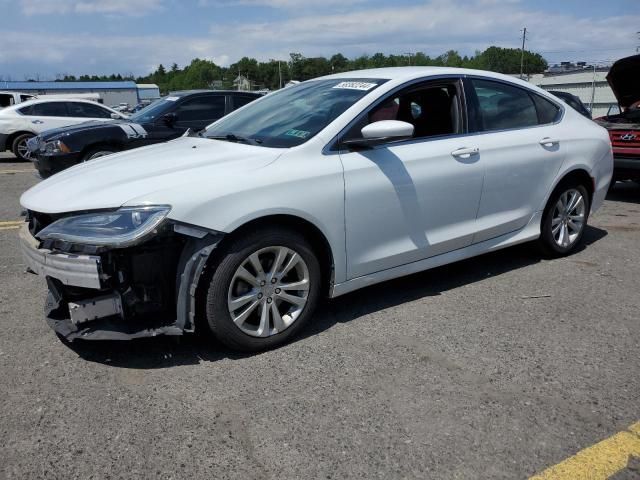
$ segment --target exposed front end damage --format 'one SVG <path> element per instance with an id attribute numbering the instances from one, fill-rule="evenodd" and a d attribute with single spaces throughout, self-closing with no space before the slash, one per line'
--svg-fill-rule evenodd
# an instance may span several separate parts
<path id="1" fill-rule="evenodd" d="M 35 236 L 44 223 L 55 220 L 34 212 L 29 212 L 28 221 L 20 231 L 21 248 L 29 271 L 45 277 L 49 290 L 45 306 L 45 316 L 48 323 L 58 335 L 69 341 L 78 339 L 97 340 L 123 340 L 161 335 L 178 335 L 195 330 L 196 288 L 210 256 L 223 235 L 219 233 L 167 221 L 150 238 L 139 244 L 125 248 L 112 248 L 75 244 L 62 241 L 40 240 Z"/>

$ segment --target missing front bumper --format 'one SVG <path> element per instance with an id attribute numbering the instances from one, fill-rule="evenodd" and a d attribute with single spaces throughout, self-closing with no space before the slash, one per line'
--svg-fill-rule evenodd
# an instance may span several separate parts
<path id="1" fill-rule="evenodd" d="M 178 234 L 172 234 L 139 246 L 92 255 L 75 255 L 39 248 L 40 243 L 25 226 L 20 231 L 21 248 L 29 270 L 46 278 L 49 290 L 45 306 L 46 321 L 59 336 L 68 341 L 79 339 L 94 340 L 125 340 L 162 335 L 177 335 L 194 331 L 195 323 L 196 297 L 200 278 L 206 267 L 209 256 L 219 241 L 219 236 L 207 235 L 203 238 L 188 238 Z"/>
<path id="2" fill-rule="evenodd" d="M 97 256 L 60 253 L 38 248 L 39 242 L 29 231 L 27 222 L 19 230 L 21 250 L 28 269 L 32 272 L 42 276 L 56 278 L 66 285 L 97 289 L 101 289 L 100 267 L 101 259 Z"/>

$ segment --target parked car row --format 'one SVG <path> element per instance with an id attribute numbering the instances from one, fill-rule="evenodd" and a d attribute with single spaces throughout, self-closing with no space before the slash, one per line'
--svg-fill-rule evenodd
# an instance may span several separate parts
<path id="1" fill-rule="evenodd" d="M 23 102 L 0 110 L 0 151 L 11 150 L 20 160 L 33 160 L 40 174 L 45 177 L 76 163 L 117 151 L 168 140 L 181 135 L 188 128 L 200 129 L 260 95 L 250 92 L 226 92 L 201 91 L 197 92 L 179 92 L 166 97 L 139 111 L 130 120 L 128 115 L 93 101 L 62 99 L 37 99 Z M 50 140 L 58 143 L 55 149 Z"/>
<path id="2" fill-rule="evenodd" d="M 40 175 L 45 178 L 75 164 L 118 152 L 174 139 L 184 134 L 187 129 L 198 131 L 232 111 L 260 97 L 260 95 L 250 92 L 226 91 L 189 91 L 173 93 L 159 100 L 129 117 L 110 122 L 94 121 L 46 131 L 31 140 L 28 145 L 29 154 Z"/>
<path id="3" fill-rule="evenodd" d="M 570 255 L 580 244 L 590 215 L 602 205 L 613 174 L 612 148 L 607 131 L 549 93 L 520 80 L 491 72 L 431 67 L 403 67 L 342 73 L 303 82 L 256 99 L 239 92 L 178 93 L 160 100 L 127 119 L 107 120 L 41 133 L 28 147 L 43 177 L 76 163 L 82 163 L 40 182 L 20 197 L 29 222 L 20 230 L 21 247 L 30 270 L 47 278 L 46 320 L 64 339 L 124 339 L 207 330 L 231 348 L 255 351 L 280 345 L 308 325 L 322 296 L 336 297 L 369 285 L 524 242 L 536 242 L 548 256 Z M 98 158 L 94 157 L 121 150 L 130 150 Z M 220 116 L 203 131 L 194 132 Z"/>
<path id="4" fill-rule="evenodd" d="M 23 102 L 0 110 L 0 151 L 11 150 L 20 160 L 28 160 L 32 157 L 26 145 L 30 139 L 43 132 L 56 128 L 82 123 L 90 120 L 103 121 L 111 121 L 115 119 L 124 119 L 124 115 L 110 108 L 92 101 L 60 99 L 37 99 Z"/>

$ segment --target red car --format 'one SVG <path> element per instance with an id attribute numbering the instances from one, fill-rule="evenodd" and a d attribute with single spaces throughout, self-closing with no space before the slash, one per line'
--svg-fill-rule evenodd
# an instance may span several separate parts
<path id="1" fill-rule="evenodd" d="M 617 98 L 622 113 L 598 118 L 594 120 L 607 129 L 612 143 L 614 158 L 614 174 L 613 181 L 620 180 L 631 180 L 640 181 L 640 54 L 615 61 L 607 76 L 607 80 Z"/>

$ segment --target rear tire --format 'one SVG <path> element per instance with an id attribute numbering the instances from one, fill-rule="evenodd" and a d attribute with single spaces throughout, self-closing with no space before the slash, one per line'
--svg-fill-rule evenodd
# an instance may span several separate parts
<path id="1" fill-rule="evenodd" d="M 575 251 L 580 244 L 587 224 L 590 205 L 590 201 L 588 191 L 583 185 L 572 182 L 566 182 L 559 185 L 552 194 L 544 211 L 541 227 L 541 235 L 538 242 L 544 254 L 550 257 L 560 257 L 568 255 Z"/>
<path id="2" fill-rule="evenodd" d="M 19 160 L 24 161 L 30 161 L 30 154 L 27 148 L 27 141 L 36 135 L 30 134 L 21 134 L 14 139 L 12 143 L 12 152 Z"/>
<path id="3" fill-rule="evenodd" d="M 310 243 L 299 233 L 291 229 L 267 228 L 237 237 L 224 250 L 209 280 L 206 305 L 206 319 L 210 330 L 216 339 L 231 349 L 251 352 L 269 349 L 281 345 L 297 334 L 309 322 L 315 311 L 320 294 L 322 277 L 319 261 Z"/>

